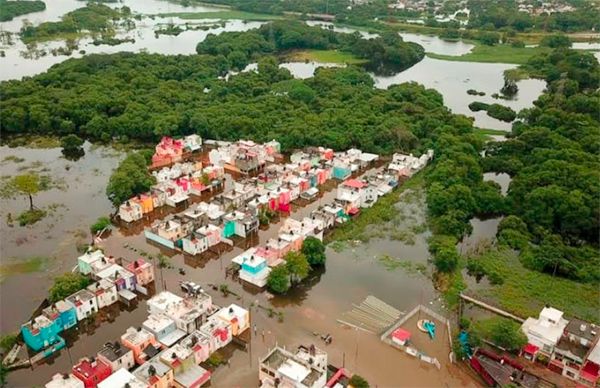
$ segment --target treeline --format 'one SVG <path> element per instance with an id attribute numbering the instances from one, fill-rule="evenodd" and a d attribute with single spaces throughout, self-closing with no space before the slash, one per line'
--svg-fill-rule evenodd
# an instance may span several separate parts
<path id="1" fill-rule="evenodd" d="M 362 38 L 358 33 L 350 34 L 339 33 L 318 27 L 311 27 L 299 21 L 285 20 L 287 21 L 277 21 L 261 26 L 258 30 L 246 32 L 227 32 L 217 35 L 210 34 L 206 39 L 197 45 L 197 52 L 201 54 L 222 55 L 226 57 L 234 68 L 241 69 L 261 55 L 272 53 L 280 54 L 292 50 L 312 49 L 327 50 L 335 49 L 351 53 L 357 57 L 368 61 L 371 69 L 380 72 L 396 72 L 407 68 L 420 61 L 424 56 L 424 51 L 422 47 L 413 43 L 403 42 L 397 33 L 393 32 L 383 33 L 381 37 L 367 40 Z"/>
<path id="2" fill-rule="evenodd" d="M 598 250 L 600 227 L 600 163 L 598 156 L 600 149 L 600 120 L 598 108 L 600 104 L 600 68 L 593 54 L 566 49 L 558 49 L 552 52 L 532 58 L 523 68 L 529 72 L 545 79 L 548 83 L 548 90 L 535 103 L 535 107 L 521 112 L 523 122 L 515 123 L 511 136 L 506 142 L 491 144 L 483 161 L 485 171 L 507 172 L 513 178 L 507 198 L 507 218 L 500 224 L 499 241 L 521 251 L 521 260 L 530 268 L 583 281 L 600 282 L 600 257 Z"/>
<path id="3" fill-rule="evenodd" d="M 67 13 L 57 22 L 44 22 L 37 26 L 29 24 L 23 26 L 20 32 L 21 37 L 24 42 L 39 40 L 51 39 L 62 34 L 78 33 L 82 31 L 97 32 L 105 32 L 113 28 L 113 22 L 121 18 L 129 16 L 131 13 L 130 8 L 125 6 L 119 9 L 114 9 L 102 4 L 92 3 L 88 3 L 86 6 Z"/>
<path id="4" fill-rule="evenodd" d="M 43 1 L 35 0 L 28 1 L 14 0 L 0 0 L 0 21 L 9 21 L 18 16 L 23 15 L 30 13 L 42 11 L 46 9 L 46 5 Z"/>
<path id="5" fill-rule="evenodd" d="M 576 5 L 576 9 L 572 11 L 549 13 L 551 14 L 532 15 L 518 10 L 518 4 L 513 0 L 488 1 L 470 0 L 468 4 L 470 14 L 468 28 L 489 30 L 510 29 L 521 32 L 534 30 L 572 32 L 597 30 L 600 26 L 600 9 L 590 2 L 581 2 Z"/>

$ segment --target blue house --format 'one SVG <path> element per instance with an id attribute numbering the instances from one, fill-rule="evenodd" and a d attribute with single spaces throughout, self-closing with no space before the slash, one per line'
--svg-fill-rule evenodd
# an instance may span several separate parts
<path id="1" fill-rule="evenodd" d="M 77 324 L 77 320 L 76 311 L 74 307 L 63 300 L 61 300 L 43 310 L 43 315 L 52 321 L 57 320 L 60 327 L 64 330 L 71 328 Z"/>
<path id="2" fill-rule="evenodd" d="M 33 351 L 38 351 L 56 343 L 64 342 L 58 334 L 63 330 L 59 320 L 51 320 L 44 315 L 40 315 L 33 320 L 22 325 L 21 330 L 22 335 L 25 342 Z"/>
<path id="3" fill-rule="evenodd" d="M 232 262 L 238 264 L 241 268 L 239 272 L 240 279 L 261 288 L 266 285 L 268 276 L 271 270 L 268 266 L 266 259 L 257 254 L 256 248 L 251 248 L 233 259 Z"/>

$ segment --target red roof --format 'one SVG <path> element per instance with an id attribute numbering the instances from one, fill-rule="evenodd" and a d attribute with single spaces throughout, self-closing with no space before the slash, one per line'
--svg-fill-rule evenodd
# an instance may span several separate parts
<path id="1" fill-rule="evenodd" d="M 350 187 L 359 189 L 365 187 L 366 185 L 366 184 L 356 179 L 349 179 L 343 182 L 344 185 Z"/>
<path id="2" fill-rule="evenodd" d="M 411 333 L 408 331 L 402 328 L 398 328 L 392 333 L 392 337 L 401 341 L 405 341 L 411 338 Z"/>
<path id="3" fill-rule="evenodd" d="M 539 347 L 536 346 L 532 344 L 529 343 L 524 346 L 523 351 L 526 353 L 533 355 L 539 350 Z"/>

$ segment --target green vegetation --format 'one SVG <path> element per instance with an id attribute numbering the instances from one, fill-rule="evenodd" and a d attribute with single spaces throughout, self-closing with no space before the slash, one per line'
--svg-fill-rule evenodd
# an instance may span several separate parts
<path id="1" fill-rule="evenodd" d="M 46 217 L 47 212 L 41 209 L 34 208 L 36 209 L 30 209 L 23 212 L 18 215 L 17 220 L 19 222 L 19 226 L 23 226 L 32 225 L 36 223 Z"/>
<path id="2" fill-rule="evenodd" d="M 111 32 L 113 28 L 113 22 L 122 18 L 128 17 L 131 13 L 129 8 L 125 6 L 119 9 L 114 9 L 102 4 L 92 3 L 88 3 L 85 7 L 77 9 L 66 14 L 57 22 L 44 22 L 37 26 L 29 24 L 22 27 L 20 34 L 22 39 L 25 43 L 37 41 L 51 40 L 66 36 L 76 36 L 81 35 L 84 31 L 90 33 L 100 33 L 107 34 Z"/>
<path id="3" fill-rule="evenodd" d="M 227 363 L 227 362 L 223 356 L 218 352 L 213 352 L 209 357 L 206 362 L 213 368 L 215 368 L 223 364 Z"/>
<path id="4" fill-rule="evenodd" d="M 232 10 L 222 10 L 224 11 L 208 12 L 187 12 L 165 13 L 158 14 L 159 17 L 176 17 L 189 20 L 200 19 L 218 19 L 225 20 L 236 19 L 254 21 L 266 21 L 282 19 L 284 17 L 271 14 L 264 14 Z"/>
<path id="5" fill-rule="evenodd" d="M 5 334 L 0 337 L 0 349 L 4 351 L 5 353 L 3 354 L 5 354 L 10 351 L 17 342 L 18 336 L 15 334 Z"/>
<path id="6" fill-rule="evenodd" d="M 43 1 L 35 0 L 0 0 L 0 22 L 9 21 L 13 19 L 14 17 L 30 13 L 42 11 L 46 9 L 46 5 Z"/>
<path id="7" fill-rule="evenodd" d="M 125 201 L 134 196 L 148 191 L 155 182 L 155 178 L 147 171 L 147 162 L 143 155 L 138 152 L 134 152 L 127 155 L 124 159 L 110 176 L 108 185 L 106 189 L 106 194 L 116 208 Z"/>
<path id="8" fill-rule="evenodd" d="M 321 240 L 320 240 L 315 237 L 310 236 L 305 239 L 303 243 L 301 252 L 306 258 L 308 262 L 312 267 L 325 265 L 326 259 L 325 251 L 325 247 Z"/>
<path id="9" fill-rule="evenodd" d="M 307 277 L 311 269 L 310 265 L 306 257 L 302 252 L 290 251 L 284 257 L 286 267 L 290 276 L 292 286 L 297 284 Z"/>
<path id="10" fill-rule="evenodd" d="M 62 153 L 66 159 L 71 160 L 77 160 L 85 154 L 85 152 L 82 147 L 85 141 L 73 133 L 62 138 L 61 139 Z"/>
<path id="11" fill-rule="evenodd" d="M 5 260 L 0 266 L 0 280 L 1 280 L 8 276 L 15 274 L 20 274 L 36 272 L 41 271 L 48 263 L 49 259 L 44 257 L 33 257 L 28 259 L 15 261 Z"/>
<path id="12" fill-rule="evenodd" d="M 508 122 L 512 122 L 516 117 L 516 112 L 510 108 L 499 104 L 488 104 L 481 102 L 473 102 L 469 104 L 469 109 L 473 111 L 479 111 L 483 110 L 487 111 L 488 116 L 504 121 Z"/>
<path id="13" fill-rule="evenodd" d="M 111 220 L 107 217 L 99 217 L 95 223 L 91 225 L 90 229 L 93 234 L 95 234 L 111 226 Z"/>
<path id="14" fill-rule="evenodd" d="M 267 281 L 267 286 L 270 291 L 274 293 L 281 294 L 285 294 L 289 290 L 290 286 L 290 275 L 286 265 L 282 264 L 277 266 L 273 268 L 269 274 Z"/>
<path id="15" fill-rule="evenodd" d="M 525 64 L 531 58 L 539 54 L 550 51 L 545 47 L 515 47 L 509 44 L 499 44 L 492 46 L 470 42 L 476 45 L 469 53 L 457 56 L 438 54 L 428 52 L 427 56 L 432 58 L 453 61 L 475 62 L 494 63 L 502 63 Z"/>
<path id="16" fill-rule="evenodd" d="M 360 217 L 354 219 L 335 228 L 327 237 L 327 241 L 331 241 L 338 242 L 338 246 L 340 241 L 353 241 L 358 240 L 366 242 L 373 236 L 368 226 L 376 224 L 379 229 L 385 224 L 393 221 L 398 212 L 394 205 L 398 202 L 405 191 L 422 187 L 424 183 L 424 173 L 420 172 L 409 180 L 402 184 L 402 186 L 387 195 L 382 197 L 371 207 L 366 209 L 362 209 Z"/>
<path id="17" fill-rule="evenodd" d="M 516 124 L 508 141 L 490 145 L 482 164 L 486 171 L 508 172 L 513 178 L 507 199 L 508 213 L 515 216 L 509 224 L 505 223 L 499 231 L 501 240 L 511 247 L 521 247 L 520 259 L 527 268 L 581 281 L 597 283 L 600 279 L 600 258 L 598 254 L 598 236 L 600 227 L 598 199 L 600 195 L 600 163 L 597 157 L 600 125 L 597 109 L 600 96 L 598 92 L 600 74 L 598 63 L 591 54 L 567 49 L 559 49 L 551 53 L 534 58 L 523 68 L 528 72 L 545 78 L 548 83 L 548 92 L 540 97 L 533 108 L 522 112 L 523 123 Z"/>
<path id="18" fill-rule="evenodd" d="M 366 379 L 365 379 L 361 376 L 357 374 L 354 374 L 350 379 L 348 384 L 355 388 L 369 388 L 369 384 Z"/>
<path id="19" fill-rule="evenodd" d="M 369 66 L 372 70 L 380 72 L 395 72 L 409 67 L 421 60 L 424 54 L 421 46 L 413 43 L 405 43 L 396 33 L 391 31 L 383 32 L 381 37 L 367 40 L 361 38 L 359 33 L 349 34 L 338 33 L 318 27 L 310 27 L 299 21 L 285 20 L 287 21 L 277 21 L 261 26 L 258 30 L 245 32 L 227 32 L 216 36 L 211 34 L 197 46 L 197 53 L 202 54 L 223 55 L 235 64 L 234 68 L 240 69 L 248 63 L 248 58 L 252 58 L 260 54 L 281 53 L 291 50 L 303 50 L 307 49 L 325 51 L 330 51 L 325 55 L 332 56 L 331 50 L 338 50 L 350 56 L 368 61 Z"/>
<path id="20" fill-rule="evenodd" d="M 495 118 L 499 120 L 507 122 L 511 122 L 515 120 L 516 116 L 516 112 L 512 109 L 508 107 L 498 104 L 492 104 L 488 106 L 487 111 L 488 116 Z"/>
<path id="21" fill-rule="evenodd" d="M 501 317 L 496 317 L 488 319 L 475 321 L 472 328 L 472 333 L 475 337 L 485 339 L 511 352 L 516 352 L 522 348 L 527 342 L 527 338 L 520 328 L 519 324 L 509 319 Z"/>
<path id="22" fill-rule="evenodd" d="M 1 196 L 5 198 L 9 198 L 22 195 L 29 199 L 29 211 L 32 213 L 35 209 L 33 202 L 33 197 L 40 192 L 48 190 L 52 187 L 52 182 L 49 176 L 41 175 L 34 172 L 24 174 L 15 176 L 7 182 L 5 184 L 1 191 Z"/>
<path id="23" fill-rule="evenodd" d="M 355 64 L 359 64 L 367 62 L 365 59 L 360 59 L 351 54 L 345 52 L 334 50 L 305 50 L 301 51 L 296 51 L 286 58 L 291 61 L 314 61 L 324 63 Z"/>
<path id="24" fill-rule="evenodd" d="M 50 289 L 49 294 L 49 299 L 52 304 L 80 290 L 86 288 L 90 283 L 90 279 L 78 273 L 66 273 L 54 279 L 54 283 Z"/>
<path id="25" fill-rule="evenodd" d="M 539 46 L 543 46 L 553 48 L 568 48 L 572 46 L 572 42 L 568 36 L 560 34 L 552 35 L 545 36 L 541 41 Z"/>
<path id="26" fill-rule="evenodd" d="M 544 13 L 535 16 L 524 12 L 519 12 L 517 2 L 509 0 L 505 0 L 490 2 L 470 0 L 468 4 L 470 11 L 468 27 L 472 29 L 515 31 L 528 31 L 535 30 L 568 32 L 597 30 L 600 26 L 600 10 L 591 2 L 577 2 L 575 11 Z"/>
<path id="27" fill-rule="evenodd" d="M 600 308 L 600 301 L 597 283 L 587 284 L 526 268 L 519 258 L 519 254 L 507 249 L 492 250 L 474 258 L 482 267 L 485 273 L 495 273 L 502 279 L 501 283 L 479 291 L 476 294 L 518 316 L 536 316 L 543 307 L 548 304 L 565 312 L 567 316 L 590 320 L 594 322 L 598 322 L 597 312 Z"/>

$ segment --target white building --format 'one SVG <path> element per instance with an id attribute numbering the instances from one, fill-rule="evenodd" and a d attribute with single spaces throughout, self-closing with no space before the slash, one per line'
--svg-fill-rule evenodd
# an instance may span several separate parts
<path id="1" fill-rule="evenodd" d="M 57 373 L 51 378 L 53 379 L 44 386 L 47 388 L 85 388 L 84 383 L 71 374 L 66 374 Z"/>
<path id="2" fill-rule="evenodd" d="M 259 379 L 261 387 L 269 388 L 273 387 L 308 388 L 319 388 L 324 387 L 327 381 L 327 354 L 313 346 L 307 347 L 300 346 L 297 351 L 293 353 L 281 347 L 277 346 L 269 352 L 267 356 L 260 360 L 259 371 Z"/>
<path id="3" fill-rule="evenodd" d="M 97 385 L 97 388 L 146 388 L 149 386 L 138 379 L 131 373 L 125 369 L 119 369 Z"/>
<path id="4" fill-rule="evenodd" d="M 98 311 L 98 307 L 97 300 L 95 294 L 85 289 L 83 289 L 65 298 L 65 302 L 69 304 L 74 308 L 76 312 L 77 320 L 80 321 L 90 316 Z"/>
<path id="5" fill-rule="evenodd" d="M 554 308 L 548 307 L 544 307 L 540 313 L 538 319 L 530 317 L 523 323 L 521 328 L 528 339 L 528 345 L 534 345 L 526 347 L 531 350 L 535 346 L 540 352 L 548 357 L 552 355 L 554 348 L 560 339 L 568 323 L 563 317 L 563 312 Z"/>
<path id="6" fill-rule="evenodd" d="M 106 343 L 102 349 L 97 354 L 98 360 L 110 366 L 113 372 L 123 368 L 127 370 L 131 369 L 135 365 L 134 354 L 132 350 L 116 341 Z"/>
<path id="7" fill-rule="evenodd" d="M 88 290 L 96 295 L 97 303 L 99 310 L 105 307 L 113 304 L 118 301 L 118 295 L 116 285 L 110 281 L 106 279 L 102 279 L 99 281 L 93 283 L 87 287 L 87 291 Z"/>
<path id="8" fill-rule="evenodd" d="M 271 271 L 267 264 L 267 260 L 264 258 L 256 254 L 256 248 L 251 248 L 232 259 L 232 262 L 238 264 L 241 268 L 239 272 L 240 279 L 247 282 L 262 288 L 266 285 L 268 276 Z"/>

